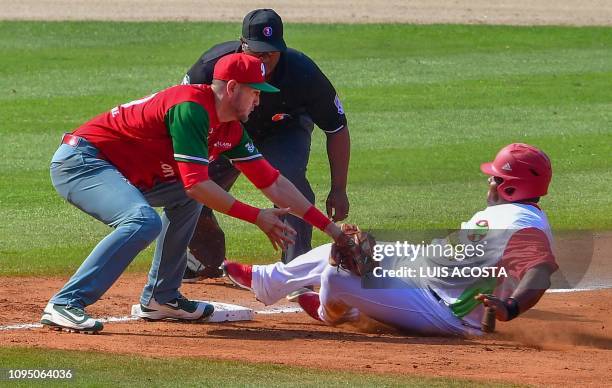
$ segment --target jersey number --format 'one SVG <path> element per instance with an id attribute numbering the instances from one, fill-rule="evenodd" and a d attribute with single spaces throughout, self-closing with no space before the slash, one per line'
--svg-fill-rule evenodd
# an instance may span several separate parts
<path id="1" fill-rule="evenodd" d="M 111 114 L 114 118 L 119 112 L 119 108 L 127 108 L 136 105 L 142 104 L 148 101 L 154 97 L 157 93 L 155 93 L 146 97 L 126 103 L 119 106 L 115 107 L 111 110 Z"/>

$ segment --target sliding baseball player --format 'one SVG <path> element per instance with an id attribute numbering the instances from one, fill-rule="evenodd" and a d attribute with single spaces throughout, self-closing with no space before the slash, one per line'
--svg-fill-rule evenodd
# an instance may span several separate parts
<path id="1" fill-rule="evenodd" d="M 357 322 L 365 316 L 403 330 L 430 335 L 481 335 L 485 308 L 493 311 L 498 322 L 512 320 L 535 305 L 550 286 L 550 275 L 558 269 L 552 250 L 552 234 L 546 215 L 538 204 L 541 197 L 546 195 L 552 175 L 551 162 L 544 152 L 528 144 L 510 144 L 500 151 L 493 162 L 481 164 L 481 170 L 489 176 L 488 207 L 478 212 L 469 220 L 461 224 L 461 229 L 446 238 L 420 244 L 408 244 L 404 242 L 376 243 L 372 237 L 353 226 L 343 226 L 343 231 L 352 237 L 358 249 L 349 250 L 330 244 L 320 246 L 286 264 L 280 263 L 250 266 L 232 262 L 225 262 L 225 270 L 229 278 L 239 286 L 252 290 L 258 300 L 268 305 L 305 286 L 320 286 L 320 293 L 305 290 L 297 298 L 299 304 L 311 317 L 331 325 L 347 322 Z"/>

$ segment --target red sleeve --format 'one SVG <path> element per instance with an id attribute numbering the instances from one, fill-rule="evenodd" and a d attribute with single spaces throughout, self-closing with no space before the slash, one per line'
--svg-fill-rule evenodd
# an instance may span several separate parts
<path id="1" fill-rule="evenodd" d="M 502 259 L 500 263 L 500 267 L 504 267 L 508 275 L 517 279 L 521 279 L 528 270 L 542 264 L 547 265 L 553 273 L 558 269 L 548 238 L 544 232 L 536 228 L 526 228 L 515 232 L 506 246 Z"/>
<path id="2" fill-rule="evenodd" d="M 203 164 L 189 162 L 185 162 L 177 161 L 177 163 L 183 184 L 186 190 L 198 183 L 209 179 L 208 174 L 208 166 Z"/>
<path id="3" fill-rule="evenodd" d="M 262 158 L 241 162 L 235 162 L 234 166 L 239 170 L 259 189 L 263 189 L 268 187 L 276 181 L 280 174 L 280 172 L 272 166 L 269 162 Z"/>

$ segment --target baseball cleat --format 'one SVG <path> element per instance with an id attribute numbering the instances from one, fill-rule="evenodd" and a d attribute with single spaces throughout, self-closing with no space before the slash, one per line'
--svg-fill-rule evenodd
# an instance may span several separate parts
<path id="1" fill-rule="evenodd" d="M 53 330 L 62 331 L 94 334 L 102 330 L 103 326 L 102 322 L 96 320 L 92 318 L 82 309 L 78 307 L 48 303 L 44 310 L 41 320 L 41 324 Z"/>
<path id="2" fill-rule="evenodd" d="M 204 302 L 189 300 L 182 296 L 163 304 L 158 303 L 153 297 L 147 306 L 142 304 L 137 317 L 151 321 L 170 319 L 188 321 L 206 321 L 214 313 L 214 306 Z"/>
<path id="3" fill-rule="evenodd" d="M 313 291 L 308 291 L 310 292 L 305 292 L 301 294 L 297 297 L 297 301 L 302 309 L 311 317 L 319 321 L 323 321 L 322 320 L 319 315 L 318 310 L 320 306 L 320 301 L 319 294 Z"/>
<path id="4" fill-rule="evenodd" d="M 240 287 L 248 290 L 252 290 L 252 266 L 229 261 L 226 260 L 222 267 L 227 277 L 236 285 Z"/>

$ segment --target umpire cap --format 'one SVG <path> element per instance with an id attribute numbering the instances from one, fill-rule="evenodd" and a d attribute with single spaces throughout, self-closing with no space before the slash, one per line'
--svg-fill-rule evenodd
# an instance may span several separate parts
<path id="1" fill-rule="evenodd" d="M 242 33 L 242 37 L 248 45 L 249 49 L 254 52 L 272 52 L 285 51 L 287 47 L 283 39 L 283 24 L 279 15 L 273 9 L 257 9 L 248 13 L 243 20 Z"/>

